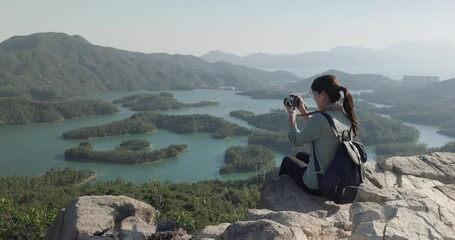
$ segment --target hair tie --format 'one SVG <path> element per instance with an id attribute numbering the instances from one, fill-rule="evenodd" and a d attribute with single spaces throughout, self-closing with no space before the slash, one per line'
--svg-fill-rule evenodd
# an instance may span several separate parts
<path id="1" fill-rule="evenodd" d="M 339 91 L 343 91 L 343 92 L 347 89 L 343 86 L 340 86 L 339 89 Z"/>

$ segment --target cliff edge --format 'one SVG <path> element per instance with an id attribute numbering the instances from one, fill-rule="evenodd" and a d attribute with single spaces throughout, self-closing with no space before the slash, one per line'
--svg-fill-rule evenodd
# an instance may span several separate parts
<path id="1" fill-rule="evenodd" d="M 338 205 L 319 197 L 308 195 L 296 186 L 288 176 L 281 176 L 264 184 L 259 208 L 249 210 L 248 220 L 206 227 L 194 237 L 183 234 L 175 234 L 173 238 L 152 238 L 156 239 L 214 239 L 218 240 L 229 239 L 370 239 L 455 239 L 455 153 L 438 153 L 406 157 L 392 157 L 380 162 L 370 162 L 365 165 L 367 180 L 361 187 L 355 203 Z M 149 205 L 142 203 L 132 209 L 130 216 L 119 221 L 113 216 L 118 216 L 115 209 L 98 213 L 106 215 L 104 221 L 94 221 L 88 218 L 83 220 L 83 213 L 95 215 L 95 210 L 77 210 L 72 204 L 66 209 L 76 209 L 63 211 L 55 220 L 49 231 L 47 239 L 127 239 L 120 223 L 127 218 L 137 220 L 142 224 L 132 228 L 125 228 L 125 232 L 141 232 L 135 235 L 129 234 L 129 239 L 149 239 L 156 229 L 151 218 L 157 212 Z M 119 231 L 114 237 L 101 234 L 98 229 L 109 229 L 114 227 Z M 95 198 L 127 198 L 111 196 L 87 197 L 87 202 L 93 202 Z M 78 233 L 72 238 L 64 238 L 64 232 Z M 91 231 L 80 230 L 80 226 L 91 226 Z M 77 225 L 78 220 L 87 222 Z M 143 212 L 142 207 L 149 210 Z"/>

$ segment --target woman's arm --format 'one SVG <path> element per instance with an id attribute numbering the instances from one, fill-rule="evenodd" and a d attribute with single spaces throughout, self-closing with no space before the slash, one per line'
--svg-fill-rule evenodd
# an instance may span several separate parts
<path id="1" fill-rule="evenodd" d="M 323 120 L 326 121 L 322 114 L 315 114 L 314 116 L 307 121 L 306 122 L 304 128 L 300 131 L 297 127 L 296 125 L 291 126 L 290 130 L 288 132 L 288 137 L 294 147 L 302 146 L 303 145 L 311 142 L 322 135 Z"/>

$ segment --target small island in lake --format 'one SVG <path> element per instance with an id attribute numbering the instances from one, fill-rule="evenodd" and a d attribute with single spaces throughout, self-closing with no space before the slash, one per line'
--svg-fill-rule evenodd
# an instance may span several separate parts
<path id="1" fill-rule="evenodd" d="M 16 98 L 0 98 L 0 126 L 6 125 L 27 124 L 37 122 L 45 122 L 60 121 L 66 119 L 72 119 L 96 115 L 119 113 L 119 109 L 113 105 L 99 100 L 90 100 L 86 99 L 58 101 L 39 101 Z"/>
<path id="2" fill-rule="evenodd" d="M 151 143 L 145 140 L 139 139 L 135 139 L 137 140 L 129 140 L 121 142 L 119 146 L 118 145 L 117 150 L 130 151 L 145 150 L 143 149 L 151 148 Z"/>
<path id="3" fill-rule="evenodd" d="M 224 158 L 225 163 L 220 169 L 220 174 L 226 174 L 234 172 L 240 172 L 255 171 L 263 168 L 273 163 L 276 157 L 275 153 L 271 150 L 265 147 L 258 145 L 247 145 L 246 147 L 240 146 L 231 146 L 225 151 Z"/>
<path id="4" fill-rule="evenodd" d="M 173 115 L 163 115 L 151 112 L 139 112 L 126 119 L 119 121 L 115 121 L 111 123 L 103 125 L 81 128 L 63 133 L 63 137 L 66 139 L 87 139 L 97 137 L 102 137 L 119 135 L 147 133 L 154 132 L 157 128 L 170 130 L 180 134 L 202 132 L 212 133 L 212 138 L 221 139 L 233 136 L 244 136 L 249 135 L 252 131 L 246 128 L 230 122 L 222 118 L 204 114 L 182 115 L 177 116 Z"/>
<path id="5" fill-rule="evenodd" d="M 152 93 L 142 94 L 138 94 L 126 97 L 113 101 L 113 104 L 120 104 L 124 107 L 128 107 L 135 111 L 150 111 L 161 110 L 178 109 L 192 107 L 200 107 L 212 105 L 218 105 L 218 102 L 206 101 L 191 104 L 187 103 L 182 103 L 175 99 L 172 93 L 168 92 L 163 92 L 156 94 Z"/>
<path id="6" fill-rule="evenodd" d="M 66 150 L 64 155 L 66 160 L 76 161 L 93 162 L 113 163 L 120 164 L 137 164 L 157 161 L 169 158 L 174 158 L 178 156 L 183 152 L 189 149 L 188 145 L 183 144 L 177 145 L 171 145 L 165 148 L 152 151 L 147 150 L 151 145 L 150 143 L 144 140 L 129 140 L 131 141 L 122 142 L 116 150 L 108 151 L 94 151 L 91 142 L 81 142 L 78 147 L 69 149 Z"/>

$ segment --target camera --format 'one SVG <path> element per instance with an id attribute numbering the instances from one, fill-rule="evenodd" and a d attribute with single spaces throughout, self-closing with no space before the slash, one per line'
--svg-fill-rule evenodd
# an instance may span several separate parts
<path id="1" fill-rule="evenodd" d="M 288 97 L 284 98 L 283 102 L 285 107 L 292 108 L 298 107 L 299 105 L 299 100 L 297 96 L 295 95 L 291 95 Z"/>

